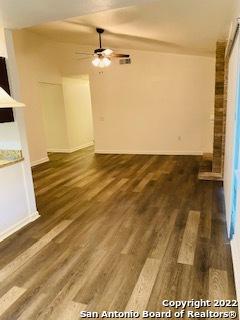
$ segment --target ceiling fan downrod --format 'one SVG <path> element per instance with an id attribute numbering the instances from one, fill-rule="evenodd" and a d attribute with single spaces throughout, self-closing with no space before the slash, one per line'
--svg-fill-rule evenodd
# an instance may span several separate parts
<path id="1" fill-rule="evenodd" d="M 102 49 L 102 43 L 101 34 L 103 34 L 104 30 L 105 29 L 100 28 L 96 28 L 96 30 L 99 35 L 99 48 Z"/>

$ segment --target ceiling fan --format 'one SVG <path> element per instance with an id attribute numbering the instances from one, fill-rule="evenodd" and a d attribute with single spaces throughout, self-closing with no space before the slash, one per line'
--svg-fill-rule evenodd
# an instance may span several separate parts
<path id="1" fill-rule="evenodd" d="M 107 48 L 106 49 L 102 47 L 102 34 L 104 33 L 104 29 L 100 28 L 96 28 L 96 30 L 99 36 L 99 48 L 95 49 L 93 53 L 90 53 L 76 52 L 76 54 L 93 56 L 92 64 L 96 67 L 98 67 L 102 68 L 110 66 L 112 57 L 113 58 L 129 58 L 130 56 L 131 55 L 127 54 L 114 53 L 113 49 Z"/>

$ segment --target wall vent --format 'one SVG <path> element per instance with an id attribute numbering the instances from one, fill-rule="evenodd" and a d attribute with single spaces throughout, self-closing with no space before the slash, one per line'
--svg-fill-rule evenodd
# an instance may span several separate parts
<path id="1" fill-rule="evenodd" d="M 124 58 L 119 60 L 119 64 L 131 64 L 131 58 Z"/>

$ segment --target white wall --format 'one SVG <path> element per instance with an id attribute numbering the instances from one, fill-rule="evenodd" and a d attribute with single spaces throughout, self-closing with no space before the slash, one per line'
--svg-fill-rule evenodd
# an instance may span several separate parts
<path id="1" fill-rule="evenodd" d="M 27 106 L 25 114 L 26 122 L 26 127 L 29 145 L 31 163 L 34 165 L 48 160 L 47 152 L 47 148 L 44 130 L 42 110 L 41 109 L 41 94 L 39 84 L 39 82 L 54 83 L 61 83 L 61 77 L 55 62 L 55 57 L 50 50 L 47 50 L 47 47 L 43 45 L 40 37 L 36 37 L 33 33 L 18 32 L 18 37 L 14 37 L 14 43 L 16 52 L 16 56 L 20 82 L 20 90 L 22 101 L 24 101 Z"/>
<path id="2" fill-rule="evenodd" d="M 65 107 L 65 111 L 68 130 L 69 142 L 70 149 L 73 150 L 86 146 L 93 144 L 93 134 L 92 111 L 90 89 L 89 81 L 87 78 L 86 80 L 77 78 L 63 78 L 63 91 Z"/>
<path id="3" fill-rule="evenodd" d="M 29 158 L 27 141 L 25 132 L 24 111 L 19 109 L 14 111 L 14 117 L 19 129 L 20 137 L 24 159 L 22 162 L 6 167 L 0 168 L 0 241 L 21 227 L 39 217 L 36 207 L 31 171 Z M 6 40 L 6 49 L 8 56 L 7 65 L 12 96 L 16 99 L 20 99 L 19 92 L 18 76 L 14 54 L 14 51 L 11 31 L 5 30 Z"/>
<path id="4" fill-rule="evenodd" d="M 36 208 L 32 213 L 29 209 L 29 201 L 28 194 L 26 191 L 26 185 L 24 167 L 22 163 L 18 163 L 13 165 L 0 168 L 0 241 L 21 227 L 30 222 L 38 217 L 36 210 Z"/>
<path id="5" fill-rule="evenodd" d="M 214 58 L 143 52 L 131 52 L 132 60 L 132 65 L 120 65 L 116 63 L 109 69 L 100 74 L 96 72 L 92 75 L 91 82 L 95 137 L 97 152 L 143 153 L 164 154 L 199 154 L 212 151 L 212 124 L 209 117 L 213 112 L 214 90 Z"/>
<path id="6" fill-rule="evenodd" d="M 30 152 L 32 156 L 32 160 L 43 157 L 46 152 L 46 144 L 44 140 L 43 126 L 40 122 L 38 101 L 35 86 L 36 80 L 27 73 L 40 75 L 44 82 L 60 83 L 61 76 L 70 77 L 86 74 L 90 77 L 95 142 L 96 152 L 151 153 L 197 154 L 212 151 L 213 125 L 210 121 L 210 116 L 213 112 L 214 104 L 215 63 L 214 57 L 190 56 L 151 52 L 131 51 L 124 49 L 132 55 L 132 65 L 119 65 L 117 60 L 109 69 L 100 70 L 91 66 L 91 61 L 85 60 L 80 61 L 75 54 L 76 50 L 86 51 L 90 48 L 81 48 L 73 44 L 57 43 L 44 38 L 28 31 L 16 31 L 14 36 L 20 72 L 25 83 L 22 88 L 23 96 L 30 105 L 27 122 L 29 135 L 33 137 L 30 141 Z M 45 63 L 51 67 L 42 66 L 41 71 L 36 69 L 35 64 L 40 60 L 39 64 Z M 50 75 L 56 81 L 47 81 Z M 27 42 L 29 46 L 23 46 Z"/>
<path id="7" fill-rule="evenodd" d="M 40 99 L 42 109 L 44 129 L 44 132 L 46 140 L 47 151 L 52 152 L 58 150 L 67 150 L 69 147 L 69 141 L 66 122 L 66 116 L 64 102 L 62 86 L 61 84 L 40 83 L 41 101 Z"/>

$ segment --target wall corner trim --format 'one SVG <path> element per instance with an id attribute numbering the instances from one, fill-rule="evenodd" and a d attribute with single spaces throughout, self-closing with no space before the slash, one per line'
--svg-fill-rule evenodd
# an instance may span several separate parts
<path id="1" fill-rule="evenodd" d="M 49 157 L 47 157 L 49 156 L 42 158 L 38 160 L 32 161 L 31 163 L 31 167 L 34 167 L 35 166 L 49 161 Z"/>
<path id="2" fill-rule="evenodd" d="M 35 212 L 25 218 L 21 220 L 17 223 L 6 230 L 4 232 L 0 233 L 0 242 L 2 241 L 14 233 L 21 229 L 28 224 L 34 221 L 40 217 L 40 215 L 38 211 Z"/>
<path id="3" fill-rule="evenodd" d="M 94 144 L 91 140 L 91 142 L 86 143 L 76 147 L 73 148 L 69 148 L 65 149 L 67 148 L 62 149 L 56 148 L 57 149 L 53 148 L 47 149 L 47 152 L 58 153 L 71 153 L 79 150 L 82 149 L 95 145 Z"/>

